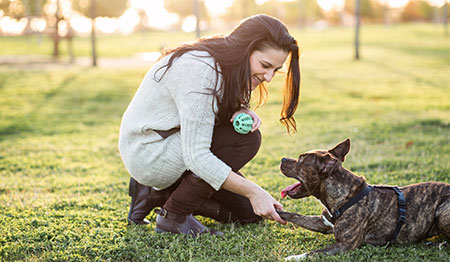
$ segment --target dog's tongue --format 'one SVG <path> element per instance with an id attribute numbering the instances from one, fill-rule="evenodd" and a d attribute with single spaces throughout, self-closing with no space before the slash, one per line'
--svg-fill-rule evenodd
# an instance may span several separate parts
<path id="1" fill-rule="evenodd" d="M 287 193 L 288 192 L 292 190 L 296 190 L 301 187 L 301 182 L 298 182 L 298 183 L 291 185 L 287 187 L 281 191 L 281 195 L 284 199 L 286 197 Z"/>

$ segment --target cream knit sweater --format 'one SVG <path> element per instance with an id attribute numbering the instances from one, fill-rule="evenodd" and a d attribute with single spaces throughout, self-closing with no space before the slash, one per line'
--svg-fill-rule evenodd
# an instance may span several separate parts
<path id="1" fill-rule="evenodd" d="M 214 60 L 207 52 L 191 51 L 174 60 L 173 64 L 159 82 L 155 81 L 160 79 L 165 67 L 157 72 L 160 67 L 166 64 L 170 55 L 162 59 L 154 65 L 146 75 L 123 116 L 120 129 L 119 148 L 121 156 L 126 168 L 132 177 L 142 184 L 153 187 L 158 190 L 166 188 L 178 180 L 185 170 L 190 170 L 211 185 L 214 189 L 219 190 L 230 172 L 231 168 L 215 156 L 210 150 L 214 126 L 215 115 L 213 110 L 217 110 L 216 100 L 210 93 L 216 82 L 216 73 L 214 69 Z M 168 130 L 175 127 L 180 127 L 182 130 L 164 139 L 152 130 Z M 219 73 L 218 86 L 223 82 Z"/>

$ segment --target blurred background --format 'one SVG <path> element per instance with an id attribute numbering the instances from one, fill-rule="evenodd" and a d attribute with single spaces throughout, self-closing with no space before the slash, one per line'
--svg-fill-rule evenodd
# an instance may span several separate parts
<path id="1" fill-rule="evenodd" d="M 178 45 L 180 41 L 190 41 L 199 37 L 218 33 L 226 34 L 242 19 L 254 14 L 263 13 L 277 17 L 285 23 L 290 30 L 304 29 L 323 30 L 332 27 L 355 27 L 355 50 L 357 46 L 359 26 L 376 24 L 388 27 L 405 23 L 427 23 L 442 27 L 443 34 L 448 34 L 448 0 L 0 0 L 0 44 L 4 61 L 8 55 L 42 55 L 54 58 L 69 57 L 72 63 L 76 57 L 92 57 L 92 64 L 96 66 L 96 60 L 99 55 L 96 47 L 101 39 L 108 39 L 117 46 L 121 44 L 113 39 L 125 39 L 131 35 L 140 35 L 144 37 L 129 41 L 136 41 L 145 46 L 136 49 L 127 45 L 123 47 L 129 50 L 107 52 L 107 47 L 101 49 L 100 56 L 129 56 L 138 53 L 141 58 L 152 60 L 157 58 L 161 49 Z M 171 37 L 145 37 L 146 35 L 172 32 Z"/>
<path id="2" fill-rule="evenodd" d="M 248 179 L 260 185 L 284 205 L 285 210 L 307 215 L 320 214 L 322 207 L 313 197 L 297 201 L 282 199 L 279 192 L 294 181 L 280 174 L 279 166 L 281 157 L 297 158 L 298 154 L 316 148 L 329 148 L 346 138 L 351 138 L 352 148 L 344 166 L 367 179 L 372 184 L 406 185 L 426 181 L 450 182 L 450 39 L 447 28 L 448 3 L 443 0 L 0 0 L 0 261 L 253 261 L 283 261 L 287 255 L 299 254 L 331 244 L 335 237 L 266 221 L 255 225 L 238 226 L 218 223 L 202 217 L 201 222 L 225 233 L 227 237 L 219 239 L 206 236 L 192 241 L 182 236 L 165 236 L 153 232 L 156 214 L 152 212 L 148 218 L 153 224 L 145 227 L 128 227 L 126 220 L 130 200 L 128 194 L 129 175 L 122 162 L 117 146 L 120 124 L 123 114 L 144 77 L 162 50 L 214 34 L 228 34 L 243 18 L 259 13 L 271 14 L 284 22 L 299 44 L 301 52 L 301 99 L 295 115 L 298 134 L 290 137 L 279 121 L 282 104 L 284 73 L 279 73 L 267 86 L 270 94 L 265 104 L 256 111 L 262 122 L 263 143 L 256 157 L 241 170 Z M 433 240 L 388 249 L 369 246 L 338 256 L 333 261 L 394 261 L 399 262 L 450 261 L 450 245 L 438 249 Z M 330 261 L 330 256 L 313 261 Z"/>

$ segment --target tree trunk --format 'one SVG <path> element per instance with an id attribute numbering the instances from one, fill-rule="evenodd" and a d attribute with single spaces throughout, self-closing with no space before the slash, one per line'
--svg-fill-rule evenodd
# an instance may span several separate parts
<path id="1" fill-rule="evenodd" d="M 53 35 L 53 57 L 54 59 L 58 59 L 59 57 L 59 43 L 60 39 L 58 31 L 59 27 L 59 23 L 61 20 L 62 19 L 60 15 L 60 1 L 58 0 L 56 2 L 56 9 L 55 16 L 56 20 Z"/>
<path id="2" fill-rule="evenodd" d="M 355 37 L 354 41 L 355 49 L 355 59 L 358 60 L 359 60 L 360 57 L 359 52 L 359 39 L 360 21 L 360 0 L 355 0 L 355 11 L 354 9 L 356 22 L 355 25 Z"/>
<path id="3" fill-rule="evenodd" d="M 97 66 L 97 62 L 96 45 L 95 25 L 96 9 L 96 0 L 91 0 L 91 15 L 92 23 L 91 36 L 92 54 L 92 65 L 93 67 Z"/>
<path id="4" fill-rule="evenodd" d="M 198 1 L 200 0 L 194 0 L 194 14 L 196 18 L 196 37 L 199 38 L 200 38 L 200 18 L 199 9 L 199 5 Z"/>
<path id="5" fill-rule="evenodd" d="M 299 24 L 300 28 L 304 28 L 306 25 L 306 9 L 305 0 L 299 0 Z"/>
<path id="6" fill-rule="evenodd" d="M 249 11 L 249 7 L 248 2 L 247 0 L 243 0 L 241 1 L 242 5 L 242 19 L 243 19 L 247 18 Z"/>
<path id="7" fill-rule="evenodd" d="M 447 37 L 449 33 L 448 30 L 448 3 L 446 0 L 445 3 L 443 7 L 443 18 L 444 30 L 446 36 L 447 34 Z"/>
<path id="8" fill-rule="evenodd" d="M 66 36 L 66 38 L 68 42 L 68 51 L 70 59 L 70 63 L 74 63 L 75 59 L 74 53 L 73 50 L 73 45 L 74 31 L 69 21 L 67 24 L 68 28 L 68 32 Z"/>

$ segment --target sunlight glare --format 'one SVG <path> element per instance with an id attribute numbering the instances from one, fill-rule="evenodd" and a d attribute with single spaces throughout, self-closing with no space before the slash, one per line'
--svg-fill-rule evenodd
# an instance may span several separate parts
<path id="1" fill-rule="evenodd" d="M 173 25 L 179 22 L 180 19 L 178 15 L 170 13 L 164 8 L 164 0 L 150 0 L 152 1 L 144 0 L 130 0 L 129 5 L 130 3 L 130 8 L 138 10 L 144 10 L 146 14 L 147 18 L 146 24 L 151 27 L 164 30 L 169 29 Z"/>
<path id="2" fill-rule="evenodd" d="M 4 16 L 6 17 L 0 17 L 0 28 L 2 32 L 3 33 L 9 35 L 20 35 L 25 29 L 28 22 L 28 18 L 22 18 L 19 20 L 14 19 L 8 16 Z"/>
<path id="3" fill-rule="evenodd" d="M 96 29 L 103 33 L 114 33 L 118 28 L 118 26 L 117 19 L 105 17 L 98 17 L 95 19 L 95 23 Z"/>
<path id="4" fill-rule="evenodd" d="M 68 33 L 68 25 L 66 21 L 62 20 L 60 22 L 59 20 L 58 27 L 58 35 L 61 37 L 65 37 Z"/>
<path id="5" fill-rule="evenodd" d="M 197 20 L 195 16 L 192 15 L 187 17 L 183 20 L 182 29 L 183 31 L 188 33 L 190 32 L 194 32 L 196 28 L 196 20 Z"/>
<path id="6" fill-rule="evenodd" d="M 43 18 L 33 18 L 30 22 L 30 26 L 33 31 L 38 32 L 43 32 L 45 29 L 47 25 L 47 23 L 45 19 Z"/>
<path id="7" fill-rule="evenodd" d="M 220 15 L 226 13 L 227 9 L 232 6 L 234 0 L 224 0 L 220 1 L 214 0 L 204 0 L 205 5 L 208 10 L 213 16 Z"/>
<path id="8" fill-rule="evenodd" d="M 86 34 L 91 32 L 91 30 L 92 24 L 90 19 L 84 16 L 78 14 L 74 14 L 70 20 L 70 24 L 73 29 L 74 30 L 79 33 L 82 34 Z"/>
<path id="9" fill-rule="evenodd" d="M 444 5 L 446 0 L 427 0 L 427 2 L 432 6 L 441 8 L 439 7 L 442 7 Z"/>
<path id="10" fill-rule="evenodd" d="M 262 5 L 271 0 L 255 0 L 255 1 L 257 5 Z"/>
<path id="11" fill-rule="evenodd" d="M 138 25 L 140 20 L 137 11 L 133 9 L 128 9 L 120 18 L 119 16 L 118 23 L 119 31 L 123 34 L 127 35 L 132 33 L 137 25 Z"/>
<path id="12" fill-rule="evenodd" d="M 381 3 L 386 5 L 386 3 L 389 8 L 400 8 L 406 6 L 409 2 L 409 0 L 381 0 Z"/>
<path id="13" fill-rule="evenodd" d="M 317 0 L 317 4 L 326 12 L 335 11 L 339 12 L 343 10 L 345 6 L 345 0 Z"/>

